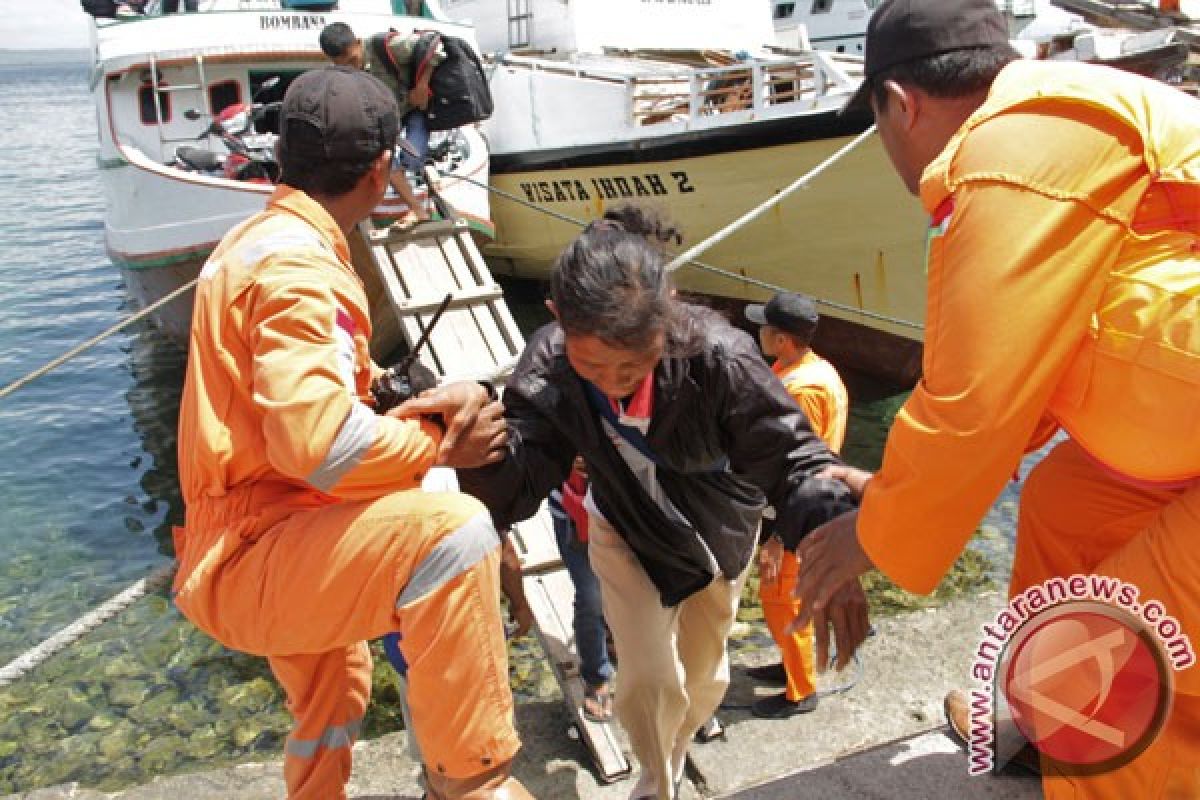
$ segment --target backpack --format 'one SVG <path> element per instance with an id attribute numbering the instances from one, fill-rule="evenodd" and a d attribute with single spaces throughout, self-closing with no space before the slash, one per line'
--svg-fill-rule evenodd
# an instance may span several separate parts
<path id="1" fill-rule="evenodd" d="M 486 75 L 477 55 L 467 42 L 457 37 L 435 34 L 431 36 L 423 36 L 414 51 L 414 63 L 424 66 L 440 42 L 444 49 L 446 58 L 434 68 L 429 81 L 432 97 L 426 109 L 429 131 L 441 131 L 455 128 L 489 118 L 494 108 Z"/>
<path id="2" fill-rule="evenodd" d="M 392 36 L 400 36 L 400 31 L 390 27 L 384 34 L 374 35 L 367 39 L 367 47 L 371 49 L 372 58 L 382 65 L 385 71 L 404 89 L 413 89 L 408 85 L 409 79 L 406 72 L 402 73 L 396 61 L 396 57 L 389 46 Z M 438 53 L 437 45 L 443 38 L 435 31 L 419 31 L 418 43 L 414 44 L 412 58 L 412 73 L 419 78 L 430 70 L 430 60 Z"/>

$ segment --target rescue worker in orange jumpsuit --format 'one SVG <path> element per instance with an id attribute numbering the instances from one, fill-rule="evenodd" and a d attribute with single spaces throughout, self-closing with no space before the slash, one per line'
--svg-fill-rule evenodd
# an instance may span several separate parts
<path id="1" fill-rule="evenodd" d="M 884 146 L 901 178 L 931 216 L 923 376 L 890 431 L 881 469 L 873 478 L 852 471 L 844 477 L 865 491 L 860 510 L 832 521 L 801 543 L 797 595 L 804 607 L 795 625 L 815 619 L 819 664 L 831 627 L 844 663 L 867 634 L 866 608 L 854 590 L 859 575 L 874 566 L 909 591 L 930 592 L 949 568 L 1024 452 L 1043 445 L 1057 429 L 1067 435 L 1027 477 L 1021 504 L 1010 593 L 1074 572 L 1112 576 L 1138 587 L 1142 600 L 1157 599 L 1192 638 L 1200 632 L 1200 144 L 1200 102 L 1165 84 L 1090 64 L 1018 61 L 1008 43 L 1007 26 L 991 0 L 885 0 L 868 23 L 864 84 L 849 106 L 871 105 Z M 1047 798 L 1200 798 L 1200 674 L 1191 646 L 1174 662 L 1174 697 L 1163 728 L 1148 748 L 1117 769 L 1084 776 L 1041 757 Z"/>
<path id="2" fill-rule="evenodd" d="M 752 304 L 745 307 L 745 318 L 759 326 L 759 341 L 764 355 L 775 358 L 771 368 L 806 415 L 814 432 L 837 454 L 844 442 L 848 412 L 848 393 L 835 368 L 810 348 L 820 318 L 813 298 L 791 292 L 779 292 L 767 304 Z M 794 552 L 799 541 L 785 542 L 776 532 L 771 520 L 764 519 L 763 534 L 765 538 L 759 551 L 760 595 L 766 624 L 781 653 L 782 661 L 746 670 L 753 679 L 784 687 L 786 691 L 758 699 L 750 706 L 754 716 L 781 719 L 815 710 L 818 703 L 811 623 L 789 633 L 788 626 L 801 610 L 792 593 L 800 567 Z"/>
<path id="3" fill-rule="evenodd" d="M 376 79 L 351 69 L 334 67 L 303 73 L 289 88 L 280 111 L 282 182 L 263 210 L 228 233 L 205 264 L 197 288 L 179 430 L 180 471 L 187 527 L 176 531 L 176 605 L 197 626 L 230 648 L 267 657 L 296 722 L 285 748 L 284 773 L 290 799 L 344 799 L 355 742 L 369 696 L 372 669 L 366 641 L 401 628 L 409 673 L 412 730 L 424 758 L 428 797 L 481 800 L 530 797 L 508 773 L 520 743 L 514 729 L 498 588 L 499 539 L 483 506 L 464 494 L 421 491 L 421 477 L 435 464 L 457 467 L 490 463 L 506 442 L 499 404 L 490 401 L 487 387 L 467 381 L 440 386 L 425 403 L 442 417 L 407 418 L 404 406 L 384 416 L 373 411 L 369 391 L 378 370 L 367 353 L 372 326 L 362 283 L 352 268 L 347 235 L 379 202 L 386 189 L 397 120 L 394 99 Z"/>

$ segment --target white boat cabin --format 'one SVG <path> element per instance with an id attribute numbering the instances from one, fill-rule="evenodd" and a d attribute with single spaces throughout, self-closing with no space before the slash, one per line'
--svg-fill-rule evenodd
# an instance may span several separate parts
<path id="1" fill-rule="evenodd" d="M 756 50 L 775 41 L 770 18 L 770 0 L 568 0 L 441 0 L 440 6 L 448 17 L 474 25 L 481 49 L 492 54 L 519 51 L 561 55 L 573 53 L 599 53 L 608 50 Z"/>
<path id="2" fill-rule="evenodd" d="M 170 163 L 178 147 L 191 144 L 221 150 L 220 142 L 203 134 L 213 116 L 233 104 L 281 100 L 290 81 L 303 72 L 329 63 L 319 48 L 318 37 L 325 25 L 337 21 L 348 23 L 360 37 L 392 29 L 436 29 L 474 43 L 474 34 L 462 24 L 427 18 L 397 16 L 390 0 L 339 0 L 334 10 L 312 10 L 287 0 L 202 0 L 199 13 L 125 15 L 112 19 L 98 19 L 93 29 L 93 87 L 104 159 L 118 157 L 120 147 L 133 148 L 158 163 Z M 277 132 L 277 114 L 269 113 L 256 124 L 257 132 L 266 136 Z M 147 7 L 153 13 L 157 2 Z"/>
<path id="3" fill-rule="evenodd" d="M 780 46 L 798 50 L 819 49 L 861 56 L 864 54 L 866 28 L 871 12 L 880 0 L 774 0 L 772 4 L 773 24 L 777 42 Z"/>

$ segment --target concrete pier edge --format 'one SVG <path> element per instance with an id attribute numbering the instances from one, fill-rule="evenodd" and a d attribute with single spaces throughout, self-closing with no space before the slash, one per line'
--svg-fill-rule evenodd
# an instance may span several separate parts
<path id="1" fill-rule="evenodd" d="M 864 646 L 862 675 L 854 689 L 823 699 L 816 711 L 781 721 L 755 719 L 746 708 L 755 697 L 775 690 L 756 685 L 743 670 L 772 658 L 770 652 L 734 659 L 727 707 L 718 713 L 726 729 L 725 738 L 693 746 L 682 799 L 719 798 L 742 800 L 792 800 L 796 798 L 887 798 L 891 800 L 974 797 L 1020 800 L 1042 797 L 1038 780 L 1024 775 L 968 777 L 966 757 L 945 732 L 941 704 L 946 690 L 967 684 L 969 661 L 979 645 L 980 626 L 992 618 L 1004 600 L 998 592 L 978 596 L 959 599 L 939 608 L 876 619 L 877 634 Z M 525 744 L 515 772 L 539 800 L 626 800 L 634 781 L 630 779 L 604 786 L 590 769 L 583 744 L 569 735 L 570 721 L 561 702 L 541 701 L 518 704 L 515 718 Z M 71 784 L 10 795 L 4 800 L 263 800 L 284 797 L 281 762 L 273 760 L 200 772 L 160 777 L 145 785 L 108 793 Z M 355 800 L 419 800 L 419 767 L 409 755 L 406 734 L 401 732 L 358 743 L 348 795 Z M 825 676 L 832 685 L 846 676 Z"/>

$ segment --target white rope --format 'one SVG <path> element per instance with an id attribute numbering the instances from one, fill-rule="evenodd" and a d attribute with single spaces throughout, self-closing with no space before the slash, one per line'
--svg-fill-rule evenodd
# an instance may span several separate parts
<path id="1" fill-rule="evenodd" d="M 0 389 L 0 400 L 23 386 L 63 364 L 79 354 L 152 313 L 159 308 L 195 287 L 199 279 L 194 279 L 188 283 L 178 288 L 154 303 L 102 332 L 94 337 L 76 346 L 57 358 Z"/>
<path id="2" fill-rule="evenodd" d="M 667 270 L 672 271 L 689 262 L 702 253 L 723 241 L 746 225 L 760 217 L 772 208 L 802 188 L 806 188 L 809 183 L 827 169 L 856 148 L 875 133 L 876 125 L 872 125 L 821 163 L 778 193 L 725 227 L 676 257 L 667 266 Z"/>
<path id="3" fill-rule="evenodd" d="M 581 228 L 587 226 L 587 222 L 534 203 L 497 187 L 463 176 L 461 179 L 478 187 L 527 208 Z M 815 301 L 820 305 L 860 317 L 873 319 L 916 330 L 924 330 L 923 324 L 848 305 L 817 296 Z M 725 278 L 740 284 L 754 286 L 770 292 L 790 291 L 786 287 L 756 278 L 717 267 L 692 258 L 684 266 L 694 267 Z M 810 173 L 805 179 L 811 180 L 815 173 Z"/>
<path id="4" fill-rule="evenodd" d="M 87 633 L 125 609 L 146 594 L 168 583 L 174 574 L 176 566 L 173 562 L 159 568 L 70 625 L 62 629 L 41 643 L 10 662 L 0 669 L 0 687 L 6 686 L 23 676 L 57 653 L 80 639 Z"/>

